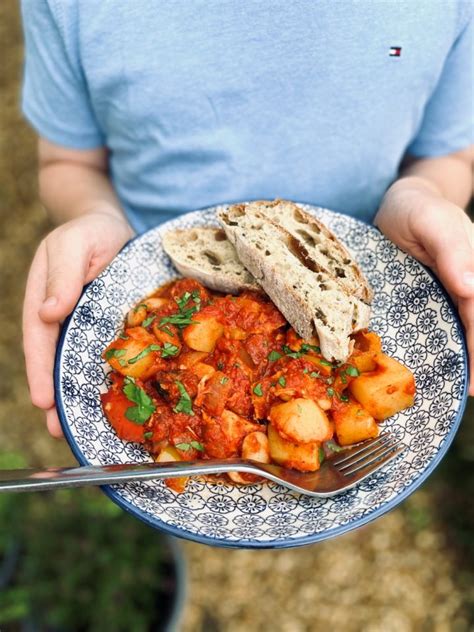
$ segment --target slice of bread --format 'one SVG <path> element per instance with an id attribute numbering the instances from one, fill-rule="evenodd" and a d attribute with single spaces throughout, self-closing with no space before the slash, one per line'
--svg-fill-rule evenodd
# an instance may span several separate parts
<path id="1" fill-rule="evenodd" d="M 307 340 L 317 333 L 322 353 L 327 360 L 345 361 L 352 351 L 353 344 L 349 337 L 352 332 L 368 327 L 371 307 L 341 286 L 336 274 L 322 269 L 318 271 L 309 265 L 304 245 L 282 226 L 268 217 L 257 203 L 235 205 L 218 213 L 218 217 L 229 239 L 236 248 L 239 259 L 255 278 L 300 336 Z"/>
<path id="2" fill-rule="evenodd" d="M 248 204 L 247 209 L 256 209 L 288 231 L 299 242 L 301 251 L 306 260 L 306 265 L 316 272 L 326 272 L 339 284 L 344 291 L 368 303 L 372 300 L 372 291 L 361 270 L 350 254 L 337 238 L 324 224 L 295 204 L 284 200 L 275 200 L 273 201 L 259 201 Z"/>
<path id="3" fill-rule="evenodd" d="M 226 293 L 236 294 L 243 290 L 262 290 L 259 285 L 238 259 L 235 249 L 227 239 L 225 232 L 219 228 L 199 228 L 195 228 L 170 231 L 164 235 L 162 241 L 163 247 L 177 269 L 182 275 L 192 277 L 211 289 Z"/>

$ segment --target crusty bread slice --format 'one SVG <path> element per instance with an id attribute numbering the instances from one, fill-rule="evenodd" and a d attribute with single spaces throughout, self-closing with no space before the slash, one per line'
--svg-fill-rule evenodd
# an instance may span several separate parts
<path id="1" fill-rule="evenodd" d="M 280 200 L 272 201 L 259 201 L 248 204 L 246 208 L 258 210 L 267 217 L 280 225 L 299 241 L 300 248 L 308 266 L 314 270 L 329 273 L 344 291 L 368 303 L 372 300 L 372 291 L 361 270 L 351 255 L 332 232 L 320 221 L 292 202 Z"/>
<path id="2" fill-rule="evenodd" d="M 235 249 L 227 239 L 224 231 L 219 228 L 197 228 L 179 229 L 166 233 L 162 238 L 163 247 L 177 269 L 182 275 L 194 278 L 209 288 L 220 292 L 235 294 L 245 289 L 256 290 L 262 289 L 238 259 Z"/>
<path id="3" fill-rule="evenodd" d="M 270 219 L 255 205 L 240 204 L 219 212 L 218 217 L 229 239 L 235 247 L 240 260 L 256 279 L 300 336 L 307 340 L 317 332 L 323 356 L 329 360 L 344 361 L 351 353 L 353 344 L 349 337 L 352 332 L 368 327 L 371 308 L 358 298 L 346 292 L 330 273 L 323 271 L 314 271 L 307 266 L 300 244 L 287 230 Z"/>

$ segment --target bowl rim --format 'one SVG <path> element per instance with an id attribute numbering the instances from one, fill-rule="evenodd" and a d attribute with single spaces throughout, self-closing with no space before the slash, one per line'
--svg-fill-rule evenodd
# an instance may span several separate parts
<path id="1" fill-rule="evenodd" d="M 382 503 L 380 507 L 366 515 L 340 526 L 317 533 L 304 536 L 282 538 L 270 541 L 247 539 L 231 540 L 193 533 L 168 524 L 157 517 L 153 517 L 126 500 L 112 485 L 100 486 L 104 493 L 120 507 L 152 527 L 170 535 L 202 544 L 226 548 L 251 549 L 280 549 L 304 546 L 330 539 L 349 532 L 365 525 L 393 510 L 424 483 L 445 456 L 456 435 L 467 404 L 469 378 L 469 367 L 465 331 L 457 310 L 451 298 L 437 277 L 428 267 L 416 260 L 426 273 L 434 280 L 441 292 L 445 303 L 449 305 L 461 335 L 460 345 L 462 350 L 464 378 L 462 394 L 458 411 L 451 428 L 430 464 L 412 483 L 388 503 Z M 68 424 L 59 389 L 62 351 L 70 322 L 87 289 L 95 280 L 85 285 L 75 306 L 62 325 L 56 348 L 53 375 L 55 404 L 63 433 L 73 454 L 81 466 L 91 465 L 81 452 Z M 127 241 L 104 270 L 132 243 L 172 221 L 193 213 L 214 211 L 217 207 L 228 205 L 227 203 L 192 210 L 140 233 Z M 305 202 L 293 202 L 297 204 L 301 204 L 355 221 L 382 234 L 377 227 L 363 220 Z"/>

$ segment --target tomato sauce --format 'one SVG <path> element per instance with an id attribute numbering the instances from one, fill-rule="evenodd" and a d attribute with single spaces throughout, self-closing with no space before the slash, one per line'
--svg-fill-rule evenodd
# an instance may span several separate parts
<path id="1" fill-rule="evenodd" d="M 307 466 L 307 454 L 314 454 L 319 440 L 306 428 L 311 445 L 299 446 L 296 439 L 288 448 L 282 435 L 273 451 L 267 439 L 267 428 L 272 408 L 286 402 L 313 401 L 321 413 L 325 440 L 335 432 L 330 410 L 341 411 L 350 399 L 348 388 L 359 372 L 350 359 L 344 364 L 331 363 L 322 357 L 317 338 L 305 342 L 298 336 L 272 302 L 263 293 L 244 292 L 238 296 L 226 296 L 208 290 L 192 279 L 181 279 L 166 284 L 132 310 L 122 333 L 105 350 L 104 357 L 112 367 L 112 385 L 102 398 L 105 415 L 121 439 L 142 443 L 150 454 L 159 460 L 188 460 L 232 457 L 236 456 L 285 463 L 280 451 L 292 451 L 290 462 L 298 467 L 298 448 L 306 450 L 304 469 L 320 467 L 320 459 Z M 359 334 L 354 355 L 373 368 L 366 356 L 380 351 L 379 338 L 370 332 L 367 339 Z M 293 424 L 290 405 L 285 413 Z"/>

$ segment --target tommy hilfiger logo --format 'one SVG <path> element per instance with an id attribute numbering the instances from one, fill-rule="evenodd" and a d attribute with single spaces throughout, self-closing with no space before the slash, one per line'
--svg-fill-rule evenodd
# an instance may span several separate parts
<path id="1" fill-rule="evenodd" d="M 396 57 L 400 57 L 401 55 L 402 48 L 398 46 L 391 46 L 389 52 L 389 56 Z"/>

